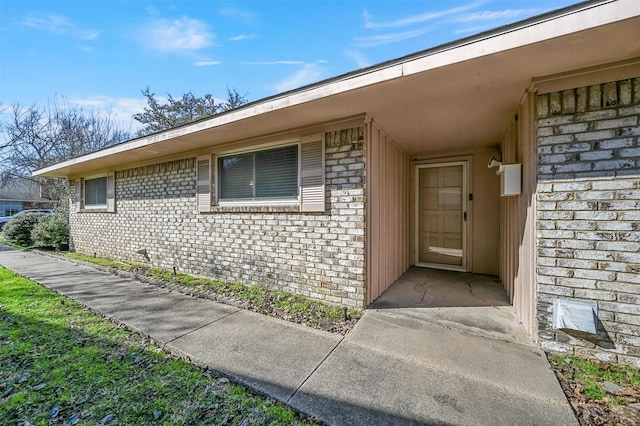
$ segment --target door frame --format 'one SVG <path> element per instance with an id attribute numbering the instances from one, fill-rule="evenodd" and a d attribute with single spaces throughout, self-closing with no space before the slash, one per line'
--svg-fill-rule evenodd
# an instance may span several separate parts
<path id="1" fill-rule="evenodd" d="M 414 249 L 414 266 L 445 270 L 466 272 L 470 263 L 470 250 L 468 246 L 468 240 L 470 217 L 468 205 L 469 191 L 469 173 L 470 161 L 466 159 L 455 160 L 449 161 L 441 161 L 416 164 L 414 170 L 415 177 L 414 182 L 414 193 L 415 201 L 414 212 L 415 218 L 413 231 L 415 244 Z M 420 250 L 420 216 L 419 212 L 420 202 L 420 188 L 419 190 L 420 169 L 425 168 L 446 167 L 449 166 L 462 166 L 462 212 L 463 216 L 462 239 L 462 243 L 463 253 L 461 266 L 420 262 L 419 260 Z"/>

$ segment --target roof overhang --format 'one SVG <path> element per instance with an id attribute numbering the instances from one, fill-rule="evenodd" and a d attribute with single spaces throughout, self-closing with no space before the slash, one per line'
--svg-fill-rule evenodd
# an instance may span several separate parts
<path id="1" fill-rule="evenodd" d="M 36 171 L 35 175 L 50 177 L 72 177 L 110 170 L 121 170 L 142 162 L 157 162 L 174 157 L 190 155 L 234 142 L 312 127 L 364 114 L 372 118 L 410 154 L 476 149 L 498 145 L 524 93 L 535 81 L 552 88 L 555 80 L 572 81 L 574 75 L 583 75 L 582 80 L 595 84 L 594 69 L 604 67 L 614 76 L 640 76 L 640 5 L 638 0 L 600 0 L 586 2 L 472 37 L 275 96 L 187 125 L 134 140 L 62 162 Z"/>

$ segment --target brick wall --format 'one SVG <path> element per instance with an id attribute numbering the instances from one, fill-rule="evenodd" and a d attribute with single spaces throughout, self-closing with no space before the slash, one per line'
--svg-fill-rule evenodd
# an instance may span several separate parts
<path id="1" fill-rule="evenodd" d="M 299 213 L 297 208 L 231 208 L 218 207 L 211 213 L 197 213 L 195 197 L 195 159 L 180 160 L 116 172 L 116 213 L 70 212 L 72 249 L 78 252 L 127 261 L 145 262 L 144 258 L 138 251 L 146 248 L 151 265 L 170 269 L 175 267 L 182 272 L 229 281 L 283 288 L 307 296 L 348 306 L 363 307 L 365 283 L 364 223 L 365 165 L 365 127 L 326 133 L 325 151 L 326 209 L 325 214 Z M 72 206 L 77 196 L 74 192 L 71 196 Z"/>
<path id="2" fill-rule="evenodd" d="M 543 347 L 556 351 L 580 353 L 610 360 L 640 365 L 640 79 L 631 79 L 538 96 L 538 149 L 537 226 L 538 326 Z M 593 338 L 552 330 L 552 305 L 555 298 L 598 303 L 600 321 L 597 335 Z"/>

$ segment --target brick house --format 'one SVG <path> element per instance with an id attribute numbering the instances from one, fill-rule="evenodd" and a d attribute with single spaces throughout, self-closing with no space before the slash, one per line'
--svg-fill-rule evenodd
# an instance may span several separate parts
<path id="1" fill-rule="evenodd" d="M 7 180 L 4 184 L 0 185 L 0 216 L 11 216 L 23 210 L 42 208 L 50 208 L 54 207 L 54 203 L 49 199 L 42 197 L 39 185 L 30 180 L 22 178 L 12 178 Z"/>
<path id="2" fill-rule="evenodd" d="M 245 105 L 239 109 L 37 170 L 37 176 L 66 177 L 72 182 L 71 249 L 128 261 L 142 261 L 142 250 L 152 265 L 233 281 L 277 287 L 334 303 L 362 308 L 372 302 L 412 265 L 499 276 L 527 332 L 546 349 L 581 352 L 640 365 L 640 42 L 640 3 L 635 0 L 587 2 Z M 554 326 L 554 305 L 559 301 L 580 301 L 597 307 L 597 333 L 586 336 Z"/>

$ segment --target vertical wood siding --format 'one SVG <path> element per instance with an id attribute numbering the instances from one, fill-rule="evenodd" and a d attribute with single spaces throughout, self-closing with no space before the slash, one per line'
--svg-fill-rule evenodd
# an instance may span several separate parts
<path id="1" fill-rule="evenodd" d="M 410 267 L 409 219 L 409 156 L 387 135 L 371 121 L 368 126 L 367 167 L 367 284 L 366 304 L 371 303 Z"/>
<path id="2" fill-rule="evenodd" d="M 536 287 L 535 274 L 535 204 L 536 182 L 536 158 L 534 113 L 535 101 L 533 94 L 528 93 L 521 104 L 502 142 L 501 149 L 503 163 L 522 163 L 522 192 L 519 196 L 501 197 L 501 279 L 516 311 L 524 327 L 532 337 L 536 337 L 535 320 Z"/>

